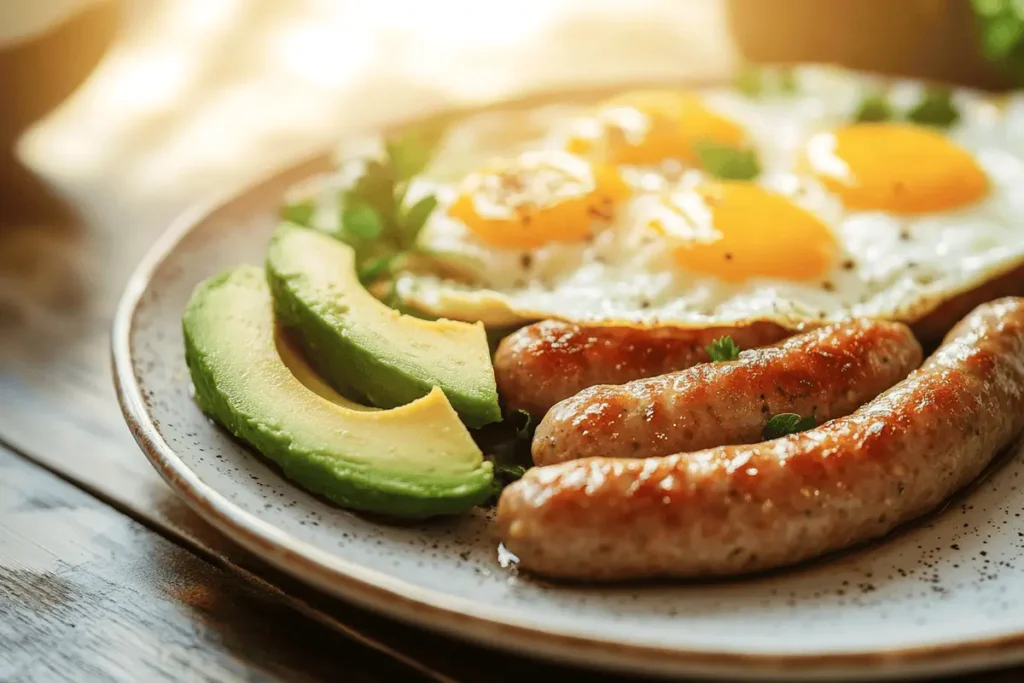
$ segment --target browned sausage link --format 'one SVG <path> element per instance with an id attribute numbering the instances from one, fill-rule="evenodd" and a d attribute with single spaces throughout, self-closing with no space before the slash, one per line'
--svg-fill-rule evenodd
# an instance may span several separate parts
<path id="1" fill-rule="evenodd" d="M 531 448 L 535 464 L 542 465 L 593 456 L 641 457 L 660 456 L 723 445 L 759 442 L 768 419 L 779 413 L 795 413 L 803 417 L 813 416 L 817 424 L 849 414 L 905 377 L 922 362 L 922 350 L 909 328 L 899 323 L 857 319 L 792 337 L 774 346 L 742 352 L 736 361 L 702 364 L 685 370 L 616 386 L 594 386 L 554 406 L 539 425 Z"/>
<path id="2" fill-rule="evenodd" d="M 1009 298 L 983 305 L 953 329 L 937 352 L 909 377 L 853 414 L 808 431 L 756 445 L 729 446 L 647 460 L 594 458 L 535 468 L 502 492 L 497 514 L 502 541 L 526 569 L 556 578 L 615 579 L 660 576 L 730 575 L 786 565 L 879 537 L 901 523 L 928 512 L 970 481 L 1024 429 L 1024 299 Z"/>
<path id="3" fill-rule="evenodd" d="M 747 326 L 700 329 L 664 328 L 588 327 L 552 320 L 547 320 L 520 329 L 502 340 L 496 352 L 494 363 L 498 390 L 509 408 L 525 410 L 539 420 L 554 404 L 586 388 L 601 384 L 618 384 L 689 367 L 708 360 L 706 346 L 719 337 L 731 336 L 741 348 L 754 348 L 775 342 L 794 333 L 773 323 L 758 322 Z"/>

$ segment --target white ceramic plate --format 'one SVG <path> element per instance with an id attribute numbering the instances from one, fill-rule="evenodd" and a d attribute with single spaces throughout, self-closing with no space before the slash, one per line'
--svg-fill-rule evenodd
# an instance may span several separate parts
<path id="1" fill-rule="evenodd" d="M 323 158 L 281 174 L 233 199 L 180 220 L 152 250 L 130 281 L 113 326 L 113 355 L 119 395 L 128 424 L 151 463 L 196 511 L 230 537 L 277 566 L 329 592 L 405 621 L 492 646 L 583 664 L 635 672 L 791 680 L 854 677 L 860 680 L 964 671 L 1024 660 L 1024 461 L 1008 458 L 936 515 L 871 546 L 788 571 L 738 581 L 597 586 L 556 585 L 521 576 L 501 563 L 489 511 L 456 520 L 400 527 L 366 519 L 332 506 L 285 481 L 269 464 L 207 420 L 191 400 L 180 323 L 183 308 L 197 281 L 242 261 L 260 265 L 284 190 L 300 179 L 328 168 Z"/>

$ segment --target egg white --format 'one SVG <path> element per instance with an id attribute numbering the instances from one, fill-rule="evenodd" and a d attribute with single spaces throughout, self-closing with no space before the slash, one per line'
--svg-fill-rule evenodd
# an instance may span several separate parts
<path id="1" fill-rule="evenodd" d="M 882 211 L 851 211 L 814 178 L 795 174 L 796 159 L 811 135 L 848 122 L 866 93 L 882 90 L 897 109 L 909 108 L 926 86 L 913 80 L 894 80 L 827 67 L 807 66 L 796 69 L 797 94 L 767 93 L 752 99 L 725 85 L 701 91 L 706 105 L 742 125 L 758 152 L 763 172 L 755 182 L 784 195 L 819 218 L 835 236 L 841 252 L 833 268 L 811 283 L 758 277 L 734 283 L 681 269 L 671 258 L 671 244 L 648 226 L 662 210 L 661 193 L 691 186 L 707 176 L 673 162 L 654 168 L 622 168 L 623 175 L 635 191 L 609 224 L 595 225 L 588 241 L 551 243 L 535 249 L 500 249 L 487 244 L 445 212 L 456 196 L 456 179 L 499 153 L 512 154 L 527 149 L 560 149 L 587 107 L 574 104 L 544 106 L 526 114 L 487 112 L 451 128 L 435 165 L 415 181 L 407 199 L 412 202 L 425 193 L 435 193 L 441 203 L 420 234 L 420 248 L 443 267 L 434 272 L 408 272 L 399 276 L 396 290 L 405 303 L 435 316 L 507 326 L 549 317 L 589 323 L 707 327 L 767 320 L 790 326 L 864 316 L 914 321 L 949 299 L 1024 264 L 1024 168 L 1024 99 L 1013 95 L 1000 104 L 982 93 L 958 89 L 953 96 L 962 118 L 944 134 L 969 151 L 990 178 L 990 191 L 980 202 L 955 210 L 906 217 Z M 765 229 L 780 230 L 765 216 Z"/>

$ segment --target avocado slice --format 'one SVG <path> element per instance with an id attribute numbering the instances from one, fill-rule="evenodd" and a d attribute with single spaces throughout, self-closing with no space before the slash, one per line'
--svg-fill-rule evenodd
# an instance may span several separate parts
<path id="1" fill-rule="evenodd" d="M 484 325 L 444 320 L 426 320 L 399 313 L 373 297 L 357 280 L 353 248 L 321 232 L 284 222 L 271 239 L 266 260 L 266 272 L 278 319 L 294 331 L 302 350 L 320 375 L 340 392 L 366 399 L 374 405 L 387 408 L 403 405 L 430 393 L 436 387 L 441 388 L 466 425 L 475 428 L 501 419 L 493 367 Z"/>
<path id="2" fill-rule="evenodd" d="M 459 513 L 486 501 L 491 494 L 492 469 L 440 388 L 402 407 L 383 410 L 353 403 L 324 384 L 289 345 L 275 319 L 263 268 L 241 265 L 200 283 L 194 290 L 183 317 L 186 359 L 195 388 L 195 401 L 206 414 L 281 467 L 285 475 L 307 489 L 323 495 L 345 507 L 411 519 Z"/>

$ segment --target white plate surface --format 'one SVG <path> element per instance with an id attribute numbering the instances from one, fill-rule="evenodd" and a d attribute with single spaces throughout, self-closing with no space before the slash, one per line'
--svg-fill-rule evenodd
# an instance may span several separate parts
<path id="1" fill-rule="evenodd" d="M 829 679 L 852 676 L 860 680 L 984 668 L 1024 659 L 1024 460 L 1010 458 L 938 514 L 877 544 L 790 571 L 730 582 L 589 586 L 554 585 L 521 575 L 501 564 L 490 513 L 484 511 L 458 520 L 399 527 L 364 518 L 332 506 L 288 483 L 266 462 L 204 418 L 191 400 L 179 319 L 195 283 L 235 263 L 261 263 L 283 191 L 297 180 L 326 167 L 322 159 L 282 174 L 237 197 L 183 219 L 154 247 L 127 287 L 113 330 L 113 351 L 119 393 L 129 426 L 154 466 L 199 513 L 231 537 L 279 567 L 330 592 L 410 622 L 495 646 L 578 663 L 646 673 L 715 675 L 756 679 Z"/>

